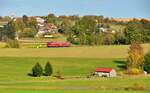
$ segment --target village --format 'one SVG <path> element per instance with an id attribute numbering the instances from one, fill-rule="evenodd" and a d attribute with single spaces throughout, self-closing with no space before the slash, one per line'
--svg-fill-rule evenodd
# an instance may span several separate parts
<path id="1" fill-rule="evenodd" d="M 0 0 L 0 10 L 1 8 L 0 17 L 0 93 L 149 93 L 150 91 L 150 29 L 149 0 L 84 0 L 14 0 Z"/>

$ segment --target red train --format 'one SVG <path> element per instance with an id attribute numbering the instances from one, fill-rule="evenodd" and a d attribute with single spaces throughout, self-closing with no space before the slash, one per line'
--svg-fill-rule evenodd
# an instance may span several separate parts
<path id="1" fill-rule="evenodd" d="M 70 42 L 48 42 L 47 45 L 47 47 L 69 47 L 71 45 Z"/>

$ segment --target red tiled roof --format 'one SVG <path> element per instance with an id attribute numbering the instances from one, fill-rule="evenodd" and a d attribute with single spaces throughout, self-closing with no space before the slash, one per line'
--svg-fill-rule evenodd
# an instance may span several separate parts
<path id="1" fill-rule="evenodd" d="M 112 68 L 96 68 L 96 72 L 107 72 L 108 73 L 112 71 Z"/>

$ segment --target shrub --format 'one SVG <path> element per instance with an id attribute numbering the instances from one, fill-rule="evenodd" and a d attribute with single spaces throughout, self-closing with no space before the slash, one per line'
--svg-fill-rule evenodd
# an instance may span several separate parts
<path id="1" fill-rule="evenodd" d="M 124 89 L 130 91 L 128 90 L 132 91 L 130 90 L 135 91 L 144 91 L 145 90 L 145 86 L 143 86 L 143 85 L 138 83 L 134 83 L 132 86 L 124 88 Z"/>
<path id="2" fill-rule="evenodd" d="M 45 66 L 45 70 L 44 68 L 45 73 L 43 73 L 47 76 L 51 76 L 53 72 L 53 70 L 51 65 L 48 61 Z"/>
<path id="3" fill-rule="evenodd" d="M 34 37 L 36 35 L 37 31 L 33 28 L 24 28 L 23 32 L 21 32 L 19 33 L 19 37 Z"/>
<path id="4" fill-rule="evenodd" d="M 39 77 L 43 74 L 43 70 L 42 66 L 38 63 L 37 62 L 33 68 L 32 67 L 32 72 L 33 76 L 38 77 Z"/>
<path id="5" fill-rule="evenodd" d="M 57 71 L 55 77 L 59 79 L 64 79 L 62 76 L 61 72 L 59 71 Z"/>
<path id="6" fill-rule="evenodd" d="M 149 73 L 150 73 L 150 50 L 145 56 L 144 66 L 144 70 Z"/>
<path id="7" fill-rule="evenodd" d="M 145 88 L 142 84 L 136 83 L 133 85 L 133 90 L 141 90 L 141 91 L 145 90 Z"/>
<path id="8" fill-rule="evenodd" d="M 11 48 L 19 48 L 20 46 L 18 41 L 16 40 L 8 39 L 6 43 L 7 43 L 6 47 Z"/>
<path id="9" fill-rule="evenodd" d="M 128 69 L 127 73 L 133 75 L 137 75 L 141 73 L 141 70 L 140 70 L 136 68 L 130 68 L 132 69 Z"/>

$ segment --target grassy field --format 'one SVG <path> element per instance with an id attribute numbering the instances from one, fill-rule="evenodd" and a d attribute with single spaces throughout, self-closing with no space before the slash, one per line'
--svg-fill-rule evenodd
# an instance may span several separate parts
<path id="1" fill-rule="evenodd" d="M 120 76 L 116 78 L 101 78 L 97 77 L 87 78 L 88 75 L 95 70 L 96 67 L 110 67 L 114 68 L 118 70 L 120 69 L 119 67 L 124 60 L 125 59 L 111 59 L 113 58 L 109 59 L 87 58 L 49 58 L 37 57 L 39 58 L 31 57 L 22 57 L 18 58 L 14 57 L 1 57 L 0 60 L 0 93 L 50 93 L 48 92 L 55 93 L 71 93 L 69 92 L 76 93 L 116 93 L 116 91 L 119 93 L 119 92 L 128 93 L 134 93 L 130 88 L 141 88 L 139 87 L 145 88 L 149 90 L 150 80 L 149 76 L 127 76 L 129 77 L 124 76 Z M 55 75 L 57 71 L 60 71 L 62 75 L 64 78 L 64 80 L 60 80 L 53 77 L 44 77 L 44 76 L 37 78 L 29 76 L 28 75 L 31 71 L 32 66 L 37 62 L 41 63 L 43 67 L 47 61 L 50 61 L 53 66 L 54 70 L 53 76 L 54 75 Z M 148 93 L 148 91 L 136 91 L 135 93 Z M 127 88 L 127 90 L 124 89 Z M 134 85 L 139 85 L 137 86 Z"/>
<path id="2" fill-rule="evenodd" d="M 122 66 L 126 56 L 127 56 L 127 51 L 129 47 L 129 46 L 125 45 L 124 47 L 123 45 L 117 46 L 114 45 L 110 46 L 95 46 L 91 47 L 87 46 L 80 46 L 74 47 L 76 46 L 65 48 L 22 48 L 18 49 L 8 48 L 0 48 L 0 93 L 56 93 L 121 93 L 119 92 L 126 93 L 149 93 L 150 89 L 149 84 L 150 86 L 150 76 L 148 75 L 142 76 L 144 75 L 138 76 L 130 76 L 122 75 L 122 72 L 120 72 Z M 55 78 L 56 77 L 46 77 L 42 76 L 37 78 L 29 76 L 28 74 L 31 73 L 31 69 L 36 62 L 39 62 L 44 68 L 44 64 L 48 61 L 52 64 L 54 71 L 53 76 L 57 74 L 55 73 L 59 70 L 64 78 L 64 80 L 60 80 Z M 121 76 L 119 76 L 116 78 L 104 78 L 96 77 L 86 78 L 98 67 L 110 67 L 116 69 Z M 145 53 L 150 49 L 150 44 L 145 44 L 141 46 L 143 46 Z M 145 91 L 140 91 L 143 90 Z"/>
<path id="3" fill-rule="evenodd" d="M 5 48 L 0 48 L 0 57 L 65 57 L 69 58 L 67 57 L 82 58 L 125 58 L 127 56 L 127 52 L 129 47 L 128 45 L 111 45 L 109 46 L 80 46 L 74 47 L 76 46 L 65 48 L 23 48 L 19 49 Z M 142 45 L 144 49 L 145 53 L 146 52 L 150 49 L 150 44 L 145 44 L 143 45 Z"/>
<path id="4" fill-rule="evenodd" d="M 96 67 L 108 67 L 117 68 L 117 62 L 120 60 L 124 60 L 122 59 L 101 59 L 83 58 L 34 58 L 30 57 L 26 58 L 27 57 L 22 58 L 10 57 L 1 57 L 0 60 L 0 67 L 1 65 L 0 72 L 1 70 L 0 78 L 1 76 L 0 81 L 9 80 L 24 80 L 22 79 L 26 78 L 30 80 L 30 79 L 31 78 L 26 75 L 31 72 L 32 65 L 33 67 L 36 62 L 42 63 L 41 64 L 44 68 L 45 63 L 48 61 L 53 65 L 54 71 L 54 76 L 56 72 L 59 71 L 65 76 L 80 76 L 85 77 L 95 70 Z M 11 75 L 11 77 L 8 77 L 8 75 Z"/>
<path id="5" fill-rule="evenodd" d="M 55 91 L 43 90 L 20 90 L 16 91 L 14 90 L 10 90 L 12 91 L 7 91 L 7 93 L 149 93 L 149 91 L 144 91 L 146 92 L 140 91 L 58 91 L 60 90 Z M 2 93 L 6 93 L 5 90 L 3 91 L 0 92 Z"/>

